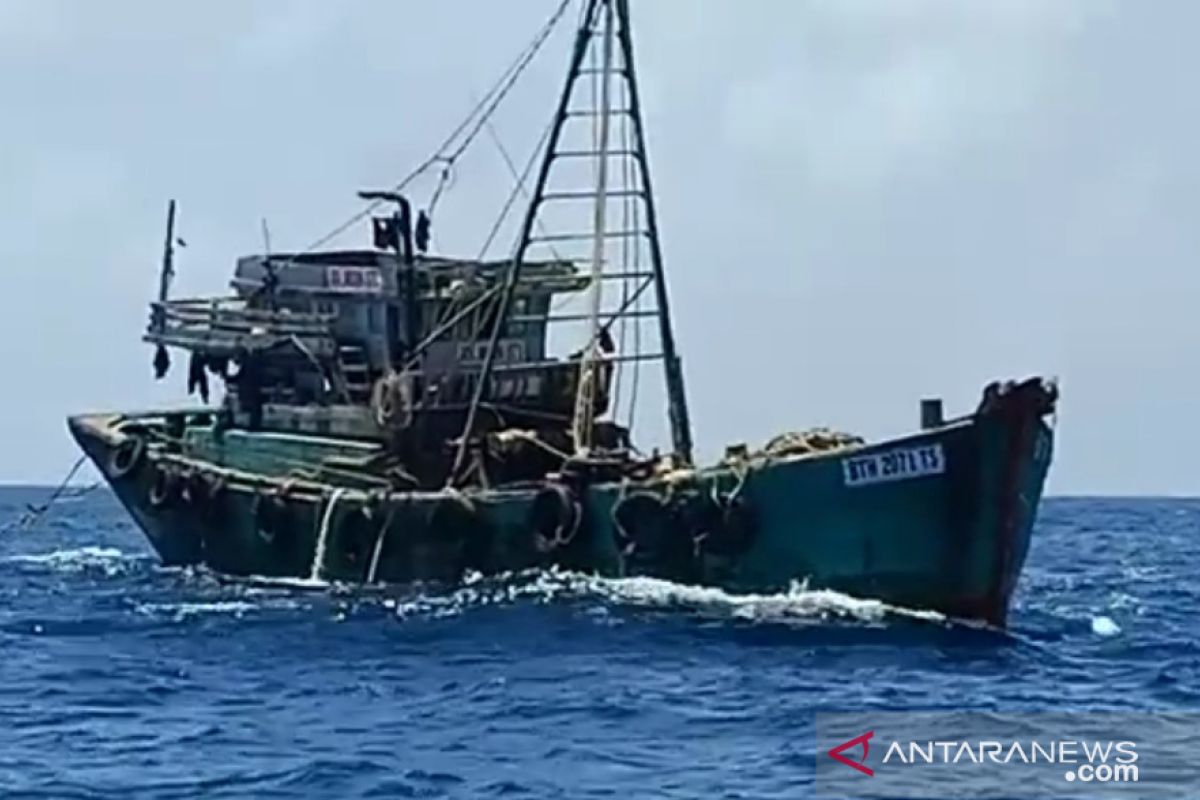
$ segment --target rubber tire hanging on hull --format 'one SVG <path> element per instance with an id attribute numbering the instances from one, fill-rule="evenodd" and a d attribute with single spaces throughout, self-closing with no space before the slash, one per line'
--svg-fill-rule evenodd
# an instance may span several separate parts
<path id="1" fill-rule="evenodd" d="M 290 511 L 285 497 L 276 490 L 256 493 L 251 503 L 251 515 L 254 522 L 256 535 L 262 542 L 271 547 L 279 547 L 285 545 L 290 533 Z"/>
<path id="2" fill-rule="evenodd" d="M 146 450 L 146 443 L 143 437 L 131 434 L 126 436 L 112 451 L 108 460 L 108 472 L 111 479 L 120 480 L 133 474 L 140 466 Z"/>
<path id="3" fill-rule="evenodd" d="M 486 573 L 491 567 L 492 538 L 488 526 L 469 499 L 453 493 L 448 493 L 442 497 L 400 502 L 393 505 L 389 513 L 390 523 L 379 533 L 384 539 L 372 538 L 368 564 L 374 555 L 374 547 L 380 546 L 380 556 L 375 581 L 391 582 L 429 581 L 450 583 L 459 582 L 468 569 Z"/>
<path id="4" fill-rule="evenodd" d="M 742 497 L 704 494 L 696 491 L 685 492 L 669 500 L 647 491 L 636 491 L 620 499 L 613 509 L 616 542 L 626 574 L 645 574 L 683 581 L 713 580 L 716 572 L 728 573 L 753 544 L 755 527 L 753 511 Z"/>
<path id="5" fill-rule="evenodd" d="M 736 559 L 745 555 L 753 544 L 755 531 L 755 517 L 752 509 L 742 497 L 720 496 L 716 499 L 707 497 L 696 500 L 701 509 L 699 516 L 692 518 L 699 524 L 692 528 L 698 554 L 725 559 Z"/>
<path id="6" fill-rule="evenodd" d="M 450 494 L 435 503 L 428 516 L 428 528 L 435 537 L 439 531 L 453 538 L 457 553 L 456 564 L 452 569 L 459 578 L 468 570 L 489 572 L 491 564 L 491 537 L 473 503 L 462 495 Z"/>
<path id="7" fill-rule="evenodd" d="M 573 490 L 564 484 L 550 483 L 542 487 L 533 498 L 529 511 L 528 526 L 532 533 L 532 544 L 534 552 L 557 563 L 563 554 L 576 540 L 582 523 L 583 509 Z"/>
<path id="8" fill-rule="evenodd" d="M 685 527 L 680 525 L 675 510 L 659 495 L 645 491 L 635 491 L 621 498 L 613 508 L 616 544 L 621 555 L 625 575 L 649 575 L 675 580 L 687 581 L 693 578 L 695 570 L 695 554 L 692 541 Z"/>
<path id="9" fill-rule="evenodd" d="M 162 510 L 172 503 L 176 496 L 178 487 L 178 480 L 176 474 L 171 470 L 161 465 L 156 465 L 153 479 L 148 492 L 147 500 L 151 508 Z"/>
<path id="10" fill-rule="evenodd" d="M 389 507 L 385 497 L 370 497 L 363 505 L 341 514 L 336 524 L 334 537 L 336 542 L 335 550 L 343 564 L 332 564 L 332 571 L 336 574 L 344 572 L 347 577 L 355 580 L 366 581 L 373 556 L 382 538 L 387 536 L 393 522 L 394 508 Z"/>
<path id="11" fill-rule="evenodd" d="M 199 513 L 208 516 L 212 514 L 215 504 L 220 498 L 226 486 L 226 479 L 222 476 L 198 470 L 186 474 L 183 478 L 181 486 L 181 496 L 186 503 Z"/>

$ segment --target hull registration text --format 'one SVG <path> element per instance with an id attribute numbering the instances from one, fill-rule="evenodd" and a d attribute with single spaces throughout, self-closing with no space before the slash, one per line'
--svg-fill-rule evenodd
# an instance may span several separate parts
<path id="1" fill-rule="evenodd" d="M 937 443 L 918 447 L 903 448 L 872 454 L 843 459 L 845 486 L 852 487 L 902 480 L 943 473 L 945 469 L 945 460 L 941 444 Z"/>

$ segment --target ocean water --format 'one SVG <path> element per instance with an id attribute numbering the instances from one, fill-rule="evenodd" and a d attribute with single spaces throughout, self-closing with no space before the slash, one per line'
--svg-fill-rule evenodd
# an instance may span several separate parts
<path id="1" fill-rule="evenodd" d="M 799 587 L 775 596 L 746 597 L 646 580 L 602 580 L 571 574 L 532 574 L 476 581 L 457 590 L 361 589 L 222 579 L 202 570 L 163 569 L 110 495 L 100 491 L 56 505 L 35 529 L 0 532 L 0 796 L 7 798 L 488 798 L 798 798 L 813 793 L 815 711 L 881 709 L 1107 710 L 1200 710 L 1200 500 L 1054 499 L 1044 504 L 1008 633 L 987 631 L 926 613 Z M 0 491 L 0 530 L 46 494 L 45 490 L 5 489 Z"/>

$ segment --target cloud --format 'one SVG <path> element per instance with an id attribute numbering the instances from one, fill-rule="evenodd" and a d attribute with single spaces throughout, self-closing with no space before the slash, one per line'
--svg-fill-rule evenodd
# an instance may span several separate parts
<path id="1" fill-rule="evenodd" d="M 782 429 L 827 422 L 876 436 L 912 429 L 918 396 L 941 394 L 951 409 L 969 409 L 986 380 L 1031 371 L 1059 373 L 1065 385 L 1063 441 L 1052 479 L 1060 490 L 1200 489 L 1188 459 L 1186 415 L 1171 410 L 1200 402 L 1200 385 L 1185 367 L 1200 349 L 1200 328 L 1186 323 L 1200 291 L 1198 206 L 1200 97 L 1193 89 L 1200 5 L 1180 0 L 1138 4 L 1105 0 L 761 0 L 741 2 L 635 2 L 635 36 L 671 291 L 701 449 L 711 455 L 728 439 L 761 440 Z M 53 480 L 74 457 L 61 417 L 71 409 L 150 405 L 176 397 L 179 382 L 152 383 L 139 337 L 156 274 L 164 203 L 177 196 L 190 247 L 181 256 L 179 292 L 222 292 L 235 256 L 260 247 L 259 220 L 267 215 L 277 247 L 302 246 L 346 217 L 354 189 L 388 183 L 426 156 L 554 8 L 555 2 L 268 2 L 264 0 L 100 3 L 8 0 L 0 9 L 0 269 L 0 348 L 35 394 L 0 394 L 0 451 L 28 454 L 20 463 L 0 457 L 0 477 Z M 472 251 L 512 184 L 486 137 L 461 164 L 436 220 L 438 242 Z M 519 162 L 540 133 L 561 85 L 571 31 L 563 28 L 502 110 L 496 128 Z M 645 375 L 639 443 L 662 439 L 661 400 Z"/>
<path id="2" fill-rule="evenodd" d="M 44 46 L 65 42 L 74 27 L 63 3 L 58 0 L 8 0 L 0 5 L 0 53 L 12 54 L 33 51 Z"/>
<path id="3" fill-rule="evenodd" d="M 340 23 L 346 19 L 349 7 L 355 5 L 352 0 L 329 2 L 325 0 L 289 0 L 286 4 L 270 3 L 253 5 L 250 19 L 244 30 L 234 37 L 232 48 L 236 58 L 245 62 L 284 65 L 298 58 L 323 58 L 322 43 L 338 35 Z M 402 31 L 397 29 L 397 45 L 401 41 Z"/>
<path id="4" fill-rule="evenodd" d="M 1039 113 L 1059 56 L 1089 19 L 1103 18 L 1108 4 L 1014 2 L 985 4 L 902 2 L 890 3 L 817 3 L 806 6 L 810 13 L 799 15 L 796 52 L 766 51 L 726 82 L 714 82 L 719 114 L 729 147 L 767 160 L 795 159 L 809 178 L 827 189 L 860 189 L 900 175 L 937 170 L 963 152 L 1001 139 L 1011 147 L 1015 138 L 1030 134 L 1030 119 Z M 804 50 L 817 37 L 835 37 L 838 42 L 852 42 L 847 53 L 831 50 L 827 41 Z"/>

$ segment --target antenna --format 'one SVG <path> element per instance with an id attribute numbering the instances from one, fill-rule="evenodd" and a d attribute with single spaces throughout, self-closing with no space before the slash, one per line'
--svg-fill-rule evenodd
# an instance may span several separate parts
<path id="1" fill-rule="evenodd" d="M 168 300 L 170 285 L 174 275 L 173 261 L 175 238 L 174 233 L 176 213 L 176 200 L 170 199 L 168 209 L 162 264 L 160 273 L 159 294 L 159 302 L 164 303 Z"/>
<path id="2" fill-rule="evenodd" d="M 176 213 L 176 200 L 170 199 L 168 206 L 167 221 L 159 283 L 158 302 L 154 307 L 152 323 L 155 331 L 160 334 L 164 331 L 166 323 L 166 304 L 169 297 L 170 285 L 174 276 L 173 262 L 175 239 L 174 233 Z M 152 362 L 156 379 L 164 378 L 170 367 L 170 357 L 164 345 L 159 343 Z"/>

